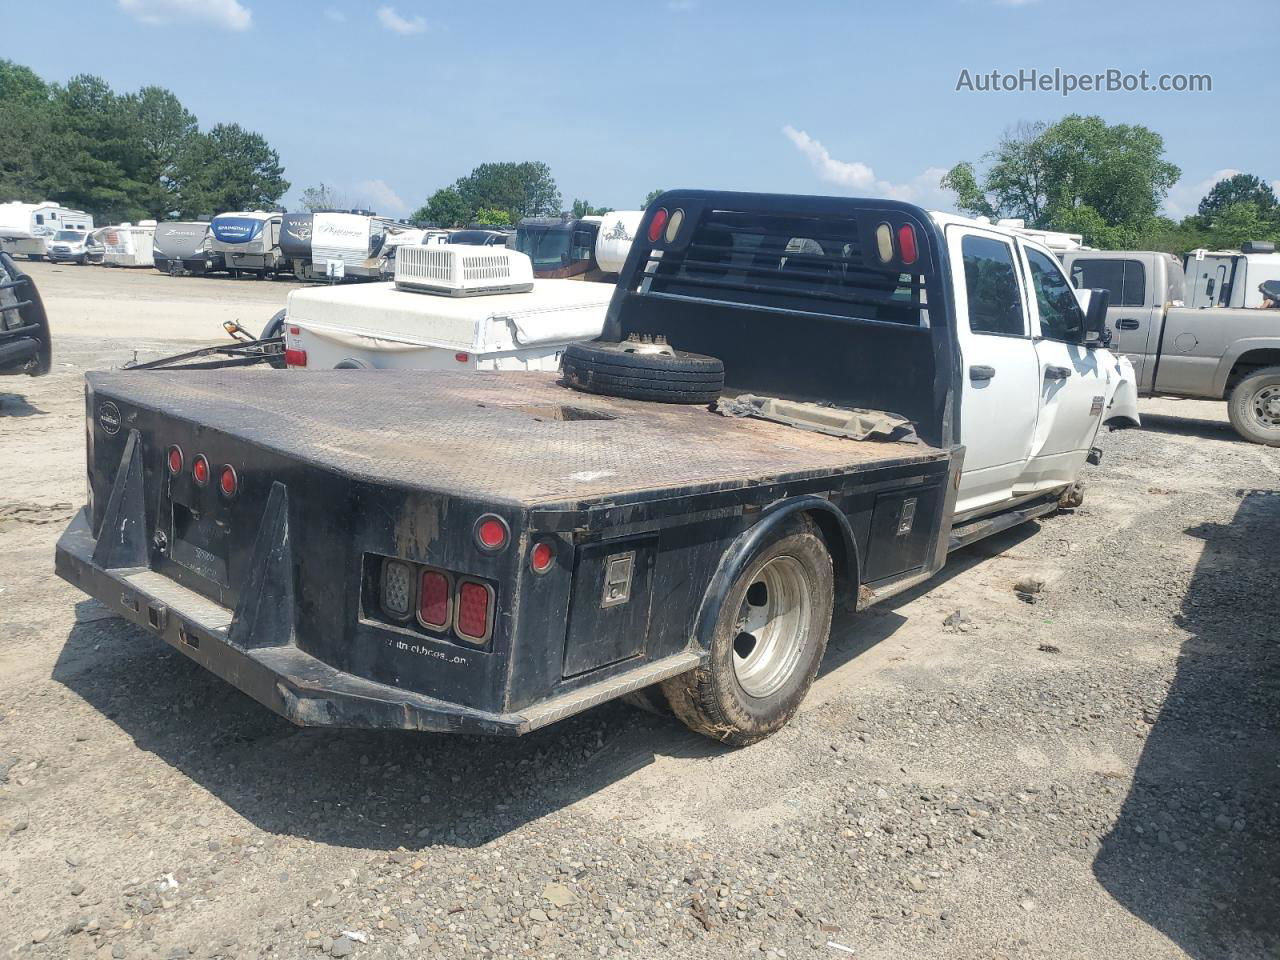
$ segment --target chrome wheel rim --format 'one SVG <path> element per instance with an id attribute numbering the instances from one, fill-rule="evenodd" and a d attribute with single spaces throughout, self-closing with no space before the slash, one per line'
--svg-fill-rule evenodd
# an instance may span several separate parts
<path id="1" fill-rule="evenodd" d="M 1261 424 L 1270 428 L 1280 427 L 1280 385 L 1269 385 L 1257 390 L 1252 399 L 1252 411 L 1256 420 Z"/>
<path id="2" fill-rule="evenodd" d="M 800 656 L 812 620 L 812 607 L 803 566 L 794 557 L 780 556 L 769 560 L 755 575 L 745 594 L 735 627 L 733 646 L 733 664 L 737 681 L 744 692 L 754 698 L 766 698 L 782 687 L 793 673 Z"/>

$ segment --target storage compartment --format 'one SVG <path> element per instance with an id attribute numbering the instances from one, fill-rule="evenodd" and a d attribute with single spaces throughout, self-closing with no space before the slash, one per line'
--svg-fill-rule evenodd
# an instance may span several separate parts
<path id="1" fill-rule="evenodd" d="M 644 653 L 648 634 L 653 576 L 657 552 L 657 535 L 591 544 L 578 549 L 566 640 L 563 675 L 571 677 Z"/>
<path id="2" fill-rule="evenodd" d="M 864 580 L 871 583 L 924 566 L 931 546 L 931 536 L 936 527 L 941 495 L 940 487 L 934 486 L 883 494 L 877 497 L 873 513 L 867 552 Z"/>

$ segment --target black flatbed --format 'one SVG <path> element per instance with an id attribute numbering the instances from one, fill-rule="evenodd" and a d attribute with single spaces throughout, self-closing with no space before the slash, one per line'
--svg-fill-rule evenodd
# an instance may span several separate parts
<path id="1" fill-rule="evenodd" d="M 241 369 L 229 371 L 90 372 L 88 380 L 96 393 L 237 438 L 331 472 L 362 481 L 530 507 L 567 503 L 585 504 L 607 498 L 678 488 L 693 493 L 836 475 L 897 464 L 923 463 L 947 458 L 947 452 L 916 441 L 852 441 L 754 419 L 727 418 L 702 407 L 641 402 L 582 393 L 561 385 L 553 373 L 332 370 L 294 373 Z"/>

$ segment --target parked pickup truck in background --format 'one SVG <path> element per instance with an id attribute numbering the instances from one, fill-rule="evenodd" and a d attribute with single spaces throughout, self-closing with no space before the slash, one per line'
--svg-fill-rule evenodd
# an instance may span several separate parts
<path id="1" fill-rule="evenodd" d="M 1275 446 L 1280 445 L 1280 310 L 1244 307 L 1184 306 L 1187 284 L 1182 263 L 1172 255 L 1157 252 L 1089 250 L 1063 253 L 1063 262 L 1077 288 L 1104 288 L 1111 292 L 1107 324 L 1113 335 L 1112 350 L 1129 358 L 1136 372 L 1139 392 L 1144 396 L 1166 396 L 1226 400 L 1232 426 L 1245 440 Z M 1228 302 L 1262 302 L 1260 293 L 1246 301 L 1238 285 Z M 1261 266 L 1254 266 L 1250 278 L 1273 279 Z M 1203 286 L 1214 277 L 1197 277 L 1195 282 Z M 1239 283 L 1245 272 L 1242 264 L 1234 275 Z M 1224 292 L 1220 281 L 1212 283 L 1217 293 Z M 1189 256 L 1187 264 L 1198 262 Z"/>
<path id="2" fill-rule="evenodd" d="M 58 574 L 296 724 L 521 734 L 620 695 L 665 702 L 689 727 L 730 744 L 747 745 L 781 728 L 800 705 L 824 656 L 835 599 L 864 608 L 932 577 L 953 549 L 1080 500 L 1079 476 L 1103 422 L 1137 423 L 1132 369 L 1103 346 L 1105 291 L 1075 292 L 1048 248 L 999 228 L 886 200 L 681 191 L 663 193 L 645 213 L 610 304 L 603 339 L 566 346 L 561 378 L 554 373 L 325 370 L 298 376 L 255 370 L 89 373 L 87 386 L 89 502 L 58 540 Z"/>

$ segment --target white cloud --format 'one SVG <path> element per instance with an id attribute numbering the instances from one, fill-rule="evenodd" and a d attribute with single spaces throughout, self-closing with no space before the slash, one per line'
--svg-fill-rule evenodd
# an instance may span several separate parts
<path id="1" fill-rule="evenodd" d="M 424 18 L 420 16 L 403 17 L 393 8 L 389 6 L 382 6 L 377 11 L 378 20 L 385 28 L 401 35 L 411 35 L 426 32 L 427 24 Z"/>
<path id="2" fill-rule="evenodd" d="M 383 180 L 379 179 L 361 180 L 353 186 L 350 192 L 354 203 L 372 209 L 385 216 L 402 217 L 408 213 L 408 208 L 403 199 Z"/>
<path id="3" fill-rule="evenodd" d="M 1161 208 L 1162 213 L 1176 220 L 1196 212 L 1200 201 L 1216 183 L 1242 172 L 1232 168 L 1224 168 L 1217 171 L 1210 176 L 1198 181 L 1190 181 L 1185 177 L 1177 182 L 1170 190 Z"/>
<path id="4" fill-rule="evenodd" d="M 330 7 L 326 8 L 323 15 L 328 20 L 335 23 L 345 23 L 347 19 L 346 14 L 342 11 L 338 9 Z"/>
<path id="5" fill-rule="evenodd" d="M 252 14 L 237 0 L 118 0 L 120 9 L 144 24 L 157 25 L 186 20 L 208 23 L 234 31 L 243 31 L 251 26 Z"/>
<path id="6" fill-rule="evenodd" d="M 821 180 L 834 184 L 854 193 L 905 201 L 931 208 L 951 208 L 954 204 L 954 197 L 939 186 L 939 182 L 947 168 L 930 167 L 906 182 L 897 183 L 877 177 L 872 167 L 862 162 L 835 159 L 823 144 L 803 131 L 786 124 L 781 131 L 810 162 Z"/>

